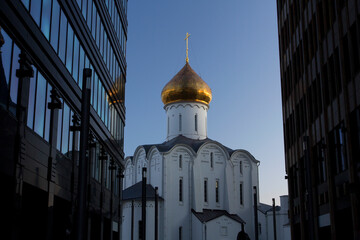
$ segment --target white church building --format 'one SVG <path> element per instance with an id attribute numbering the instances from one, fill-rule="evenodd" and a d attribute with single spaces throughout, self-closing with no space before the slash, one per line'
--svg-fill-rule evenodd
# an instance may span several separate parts
<path id="1" fill-rule="evenodd" d="M 177 240 L 200 240 L 237 239 L 239 232 L 243 229 L 251 239 L 255 239 L 254 214 L 254 195 L 253 187 L 259 188 L 259 181 L 258 170 L 259 162 L 248 151 L 240 149 L 231 149 L 207 137 L 207 113 L 212 96 L 211 89 L 191 67 L 187 61 L 185 65 L 167 84 L 163 89 L 161 95 L 167 119 L 167 133 L 165 142 L 159 144 L 139 145 L 132 156 L 126 158 L 123 183 L 122 202 L 122 239 L 141 239 L 142 213 L 142 168 L 146 167 L 146 240 L 155 239 L 155 233 L 160 239 Z M 157 188 L 159 198 L 157 210 L 155 215 L 155 188 Z M 155 219 L 156 215 L 158 219 L 157 229 L 155 232 Z"/>

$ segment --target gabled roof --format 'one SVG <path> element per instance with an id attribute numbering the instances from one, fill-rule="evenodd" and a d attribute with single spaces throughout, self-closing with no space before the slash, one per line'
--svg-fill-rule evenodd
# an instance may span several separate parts
<path id="1" fill-rule="evenodd" d="M 128 188 L 124 189 L 122 192 L 122 200 L 128 200 L 141 199 L 142 197 L 142 181 L 141 181 L 137 183 Z M 149 184 L 146 184 L 146 199 L 155 199 L 155 190 L 153 186 Z M 160 197 L 159 198 L 160 200 Z"/>
<path id="2" fill-rule="evenodd" d="M 204 223 L 225 215 L 226 216 L 242 224 L 243 224 L 247 223 L 238 216 L 239 215 L 234 214 L 230 214 L 225 210 L 217 210 L 207 209 L 203 209 L 203 212 L 197 212 L 193 209 L 192 208 L 192 213 L 198 218 L 200 222 Z"/>

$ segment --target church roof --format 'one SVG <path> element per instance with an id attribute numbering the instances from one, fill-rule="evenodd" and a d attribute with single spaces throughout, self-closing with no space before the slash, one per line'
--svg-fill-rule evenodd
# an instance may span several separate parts
<path id="1" fill-rule="evenodd" d="M 167 152 L 177 144 L 184 144 L 190 147 L 195 151 L 193 152 L 197 152 L 200 147 L 204 144 L 208 142 L 214 142 L 224 147 L 225 150 L 231 155 L 235 150 L 229 148 L 225 146 L 220 143 L 209 138 L 203 139 L 204 140 L 199 140 L 188 138 L 182 135 L 180 135 L 168 141 L 166 141 L 160 144 L 155 144 L 143 145 L 144 148 L 147 154 L 151 147 L 155 146 L 158 150 L 160 152 Z"/>
<path id="2" fill-rule="evenodd" d="M 128 188 L 124 189 L 122 192 L 122 200 L 128 200 L 141 199 L 142 197 L 142 181 L 141 181 L 137 183 Z M 149 184 L 146 184 L 146 198 L 149 199 L 155 199 L 155 190 L 153 186 Z M 160 197 L 159 198 L 160 200 Z"/>
<path id="3" fill-rule="evenodd" d="M 217 210 L 207 209 L 203 209 L 203 212 L 197 212 L 193 209 L 192 208 L 192 212 L 202 223 L 211 221 L 212 220 L 225 215 L 226 216 L 242 224 L 243 224 L 247 223 L 236 214 L 231 214 L 229 213 L 225 210 Z"/>

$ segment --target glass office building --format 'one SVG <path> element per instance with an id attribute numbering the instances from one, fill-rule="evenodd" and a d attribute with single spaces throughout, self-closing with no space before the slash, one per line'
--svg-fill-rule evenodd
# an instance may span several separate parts
<path id="1" fill-rule="evenodd" d="M 278 24 L 281 76 L 285 156 L 289 193 L 289 211 L 292 234 L 292 239 L 360 239 L 360 87 L 360 0 L 304 0 L 300 1 L 282 0 L 277 0 Z"/>
<path id="2" fill-rule="evenodd" d="M 89 163 L 86 213 L 87 233 L 88 239 L 119 239 L 120 219 L 120 191 L 124 154 L 123 150 L 125 113 L 126 52 L 127 30 L 127 0 L 8 0 L 0 1 L 0 24 L 1 30 L 0 49 L 1 53 L 0 76 L 0 160 L 1 211 L 7 223 L 0 227 L 2 236 L 6 239 L 65 239 L 72 236 L 76 229 L 75 216 L 78 206 L 77 197 L 80 139 L 80 120 L 82 100 L 83 69 L 87 68 L 91 69 L 90 128 L 89 147 L 86 154 Z"/>

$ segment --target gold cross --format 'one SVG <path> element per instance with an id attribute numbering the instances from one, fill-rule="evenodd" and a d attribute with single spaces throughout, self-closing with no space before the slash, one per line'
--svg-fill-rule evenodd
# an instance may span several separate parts
<path id="1" fill-rule="evenodd" d="M 188 52 L 188 39 L 190 35 L 189 33 L 186 33 L 186 38 L 183 40 L 186 40 L 186 63 L 189 63 Z"/>

